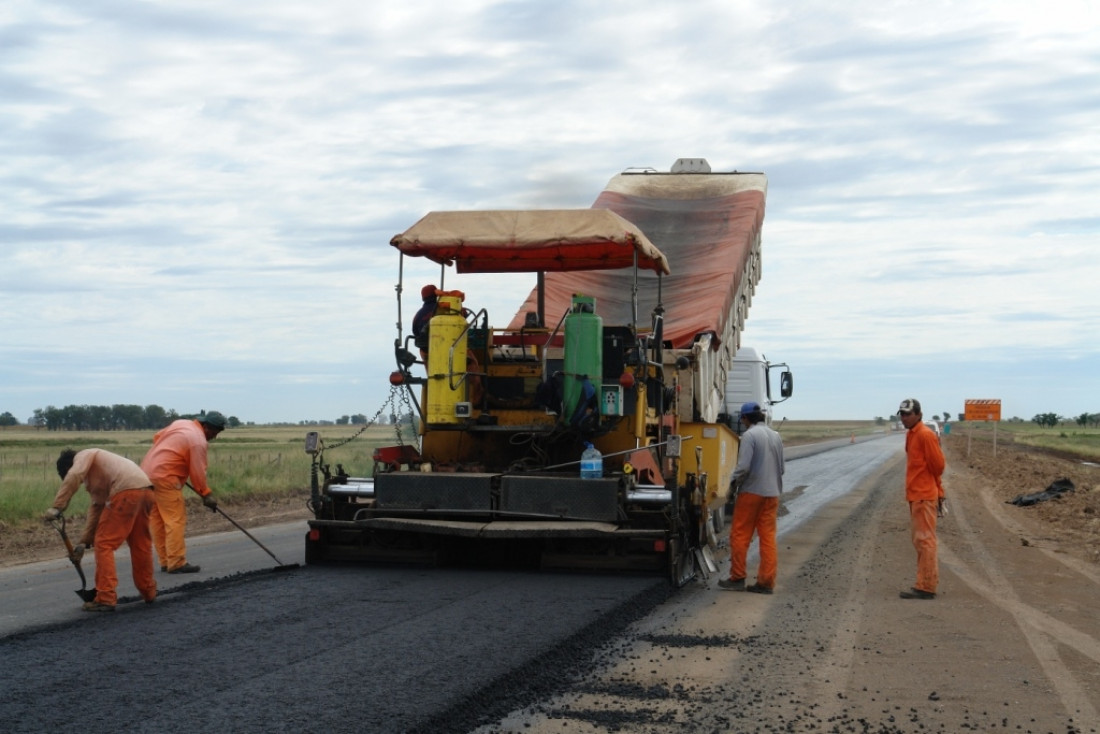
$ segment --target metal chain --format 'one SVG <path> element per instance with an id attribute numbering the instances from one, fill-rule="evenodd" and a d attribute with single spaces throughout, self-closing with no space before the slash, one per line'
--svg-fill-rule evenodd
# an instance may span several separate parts
<path id="1" fill-rule="evenodd" d="M 391 390 L 390 401 L 392 403 L 395 391 L 400 391 L 400 401 L 406 412 L 400 415 L 413 415 L 413 411 L 407 390 L 399 388 L 398 386 L 392 386 Z M 401 430 L 401 423 L 400 416 L 394 414 L 398 419 L 394 421 L 396 438 L 398 445 L 406 445 Z"/>
<path id="2" fill-rule="evenodd" d="M 387 408 L 390 408 L 390 413 L 394 415 L 395 394 L 400 391 L 404 402 L 406 406 L 411 408 L 408 404 L 408 398 L 403 388 L 396 385 L 391 385 L 390 395 L 370 420 L 365 423 L 357 432 L 346 438 L 338 442 L 324 447 L 327 449 L 333 449 L 345 445 L 360 436 L 368 429 L 377 423 L 379 418 Z M 398 443 L 403 443 L 400 428 L 400 422 L 398 419 L 395 423 Z"/>

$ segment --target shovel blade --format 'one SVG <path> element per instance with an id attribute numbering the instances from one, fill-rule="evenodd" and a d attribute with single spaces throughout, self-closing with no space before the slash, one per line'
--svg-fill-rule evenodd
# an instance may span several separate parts
<path id="1" fill-rule="evenodd" d="M 701 548 L 701 554 L 703 558 L 703 564 L 709 573 L 717 573 L 718 568 L 713 556 L 710 546 L 705 546 Z"/>
<path id="2" fill-rule="evenodd" d="M 83 601 L 87 602 L 94 601 L 96 596 L 96 589 L 82 589 L 74 591 Z"/>
<path id="3" fill-rule="evenodd" d="M 708 579 L 710 574 L 708 573 L 709 569 L 706 563 L 704 554 L 699 548 L 694 551 L 696 569 L 700 572 L 704 580 Z"/>

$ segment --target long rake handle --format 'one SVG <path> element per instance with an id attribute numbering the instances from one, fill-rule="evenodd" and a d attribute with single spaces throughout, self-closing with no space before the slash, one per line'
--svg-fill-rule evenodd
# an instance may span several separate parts
<path id="1" fill-rule="evenodd" d="M 220 514 L 266 552 L 270 556 L 275 560 L 277 564 L 281 566 L 285 565 L 262 543 L 247 530 L 224 512 L 220 507 L 216 507 L 214 510 Z"/>
<path id="2" fill-rule="evenodd" d="M 274 554 L 247 530 L 234 520 L 219 507 L 215 506 L 214 510 L 220 514 L 261 548 L 270 556 L 274 559 L 279 566 L 286 566 L 286 564 L 282 563 Z M 197 492 L 189 482 L 184 482 L 187 487 Z"/>

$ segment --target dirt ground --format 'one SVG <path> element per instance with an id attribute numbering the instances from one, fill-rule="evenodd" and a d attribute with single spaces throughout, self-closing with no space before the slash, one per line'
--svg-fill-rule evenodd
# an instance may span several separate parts
<path id="1" fill-rule="evenodd" d="M 0 567 L 4 567 L 66 557 L 66 551 L 58 532 L 51 526 L 35 524 L 17 528 L 0 527 Z M 282 496 L 222 504 L 222 509 L 237 522 L 248 528 L 309 518 L 310 514 L 305 504 L 308 489 Z M 224 517 L 203 507 L 197 495 L 188 491 L 188 536 L 235 530 Z M 81 515 L 69 518 L 66 531 L 73 543 L 78 542 L 85 518 Z"/>
<path id="2" fill-rule="evenodd" d="M 1007 503 L 1020 495 L 1043 491 L 1055 480 L 1066 478 L 1072 481 L 1075 489 L 1054 500 L 1041 502 L 1029 507 L 1004 506 L 1008 519 L 1018 521 L 1027 531 L 1027 537 L 1021 537 L 1021 543 L 1040 545 L 1060 553 L 1064 553 L 1100 565 L 1100 467 L 1081 460 L 999 440 L 994 454 L 994 447 L 988 439 L 969 439 L 963 429 L 943 438 L 946 457 L 950 467 L 970 469 L 969 475 L 959 475 L 957 491 L 977 491 L 970 485 L 977 480 L 997 499 Z"/>

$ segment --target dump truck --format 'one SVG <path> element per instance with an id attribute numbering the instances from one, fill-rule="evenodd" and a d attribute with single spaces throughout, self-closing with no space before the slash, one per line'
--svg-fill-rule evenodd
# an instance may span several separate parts
<path id="1" fill-rule="evenodd" d="M 397 329 L 391 387 L 417 416 L 418 437 L 373 451 L 374 466 L 355 475 L 323 458 L 328 446 L 315 432 L 307 436 L 306 450 L 314 457 L 306 563 L 365 561 L 448 564 L 477 559 L 552 568 L 603 569 L 665 574 L 675 586 L 716 570 L 712 557 L 737 453 L 737 435 L 724 419 L 727 378 L 761 271 L 761 237 L 768 181 L 763 173 L 713 172 L 705 159 L 679 159 L 669 171 L 630 168 L 614 176 L 588 209 L 432 211 L 390 241 L 398 254 Z M 408 258 L 424 258 L 440 266 L 435 309 L 425 334 L 406 333 L 403 323 L 404 263 Z M 462 289 L 461 277 L 472 272 L 531 278 L 531 292 L 514 313 L 491 313 Z"/>

